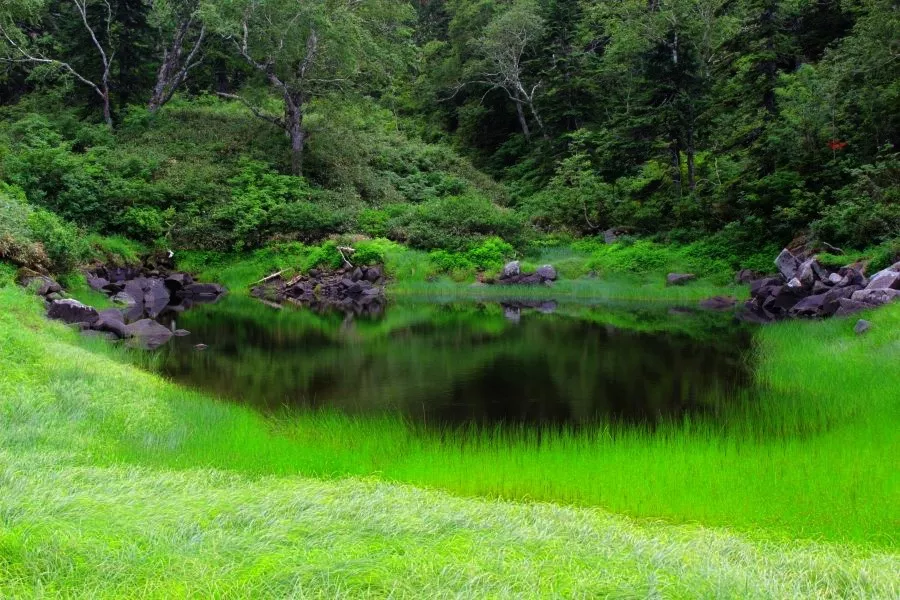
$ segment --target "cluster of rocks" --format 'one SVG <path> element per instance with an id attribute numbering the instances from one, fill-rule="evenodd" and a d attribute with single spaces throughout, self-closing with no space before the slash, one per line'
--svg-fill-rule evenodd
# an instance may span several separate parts
<path id="1" fill-rule="evenodd" d="M 384 291 L 385 280 L 382 267 L 378 266 L 349 266 L 333 271 L 312 269 L 306 274 L 299 275 L 286 282 L 279 274 L 267 278 L 251 289 L 251 295 L 260 299 L 280 305 L 285 302 L 289 302 L 320 311 L 336 309 L 349 314 L 362 315 L 374 315 L 383 313 L 386 301 Z"/>
<path id="2" fill-rule="evenodd" d="M 214 302 L 226 291 L 224 287 L 217 284 L 196 282 L 189 274 L 172 271 L 162 266 L 154 265 L 150 267 L 96 267 L 86 273 L 88 285 L 93 289 L 109 296 L 115 302 L 126 306 L 125 314 L 126 320 L 131 321 L 143 318 L 156 319 L 166 313 L 178 313 L 183 312 L 195 304 Z"/>
<path id="3" fill-rule="evenodd" d="M 539 284 L 549 285 L 556 281 L 558 277 L 555 268 L 549 264 L 538 267 L 535 272 L 530 273 L 522 271 L 520 261 L 511 261 L 505 265 L 500 276 L 497 279 L 495 283 L 506 285 L 541 285 Z"/>
<path id="4" fill-rule="evenodd" d="M 217 284 L 197 283 L 186 273 L 174 272 L 157 264 L 141 267 L 115 267 L 97 266 L 85 273 L 90 288 L 105 294 L 124 307 L 99 310 L 67 297 L 62 287 L 50 277 L 27 270 L 20 271 L 19 283 L 46 299 L 48 317 L 76 326 L 88 335 L 101 335 L 112 340 L 132 339 L 136 345 L 148 348 L 158 347 L 174 336 L 189 335 L 188 331 L 175 328 L 175 316 L 196 304 L 216 301 L 226 290 Z"/>
<path id="5" fill-rule="evenodd" d="M 750 282 L 751 298 L 745 305 L 744 319 L 767 322 L 780 318 L 795 317 L 820 318 L 853 314 L 865 309 L 880 306 L 900 297 L 900 262 L 867 278 L 864 264 L 848 265 L 834 270 L 826 268 L 814 256 L 803 261 L 786 249 L 780 253 L 775 262 L 778 269 L 778 275 L 759 278 Z"/>

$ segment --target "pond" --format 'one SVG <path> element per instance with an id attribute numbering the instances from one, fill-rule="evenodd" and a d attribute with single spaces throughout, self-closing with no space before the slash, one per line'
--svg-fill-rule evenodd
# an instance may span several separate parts
<path id="1" fill-rule="evenodd" d="M 578 426 L 605 420 L 652 424 L 692 412 L 714 413 L 751 384 L 749 353 L 752 333 L 729 314 L 663 307 L 511 302 L 394 300 L 380 317 L 354 318 L 335 312 L 321 314 L 294 307 L 277 309 L 250 298 L 229 295 L 217 303 L 200 306 L 178 316 L 177 326 L 191 331 L 190 337 L 176 338 L 156 352 L 158 370 L 178 382 L 267 411 L 329 408 L 352 414 L 394 413 L 427 426 L 526 424 Z M 193 348 L 198 342 L 209 346 L 201 352 Z"/>

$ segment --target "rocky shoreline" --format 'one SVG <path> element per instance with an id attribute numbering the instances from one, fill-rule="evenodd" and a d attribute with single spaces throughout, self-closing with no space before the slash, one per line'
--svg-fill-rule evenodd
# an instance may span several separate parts
<path id="1" fill-rule="evenodd" d="M 306 274 L 300 274 L 289 280 L 282 278 L 280 273 L 267 277 L 250 290 L 251 295 L 262 300 L 279 305 L 288 302 L 319 311 L 336 309 L 349 314 L 360 315 L 377 315 L 383 313 L 386 302 L 384 290 L 385 280 L 382 266 L 349 266 L 332 271 L 321 269 L 312 269 Z"/>
<path id="2" fill-rule="evenodd" d="M 784 249 L 774 261 L 779 274 L 754 279 L 749 282 L 751 298 L 744 304 L 741 319 L 758 322 L 769 322 L 786 318 L 822 318 L 851 315 L 863 310 L 880 306 L 900 298 L 900 262 L 867 277 L 865 263 L 859 263 L 831 269 L 821 264 L 815 256 L 803 259 Z"/>
<path id="3" fill-rule="evenodd" d="M 196 282 L 191 275 L 172 270 L 169 265 L 154 261 L 139 267 L 95 266 L 85 272 L 87 283 L 94 290 L 104 294 L 123 307 L 100 310 L 66 296 L 61 285 L 46 275 L 23 269 L 18 276 L 18 282 L 45 299 L 48 317 L 76 326 L 87 335 L 100 335 L 112 340 L 129 339 L 137 346 L 153 349 L 166 343 L 174 336 L 190 335 L 188 331 L 176 327 L 177 316 L 197 304 L 216 302 L 227 290 L 218 284 Z"/>

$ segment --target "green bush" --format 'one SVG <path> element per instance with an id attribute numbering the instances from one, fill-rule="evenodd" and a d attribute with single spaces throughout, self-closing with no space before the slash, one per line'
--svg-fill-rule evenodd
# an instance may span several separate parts
<path id="1" fill-rule="evenodd" d="M 475 243 L 487 237 L 497 236 L 522 247 L 526 240 L 523 223 L 519 215 L 508 209 L 500 208 L 484 197 L 471 194 L 432 201 L 416 206 L 391 220 L 391 238 L 406 242 L 414 248 L 465 251 Z"/>
<path id="2" fill-rule="evenodd" d="M 6 184 L 0 184 L 0 257 L 18 264 L 38 269 L 49 269 L 59 273 L 64 273 L 73 269 L 90 256 L 90 248 L 83 234 L 73 225 L 64 221 L 54 214 L 46 210 L 33 208 L 25 202 L 23 190 Z"/>
<path id="3" fill-rule="evenodd" d="M 83 233 L 73 225 L 64 221 L 54 213 L 41 209 L 32 212 L 28 221 L 29 226 L 35 239 L 42 244 L 50 260 L 51 268 L 58 273 L 65 273 L 75 269 L 78 265 L 87 260 L 91 253 L 90 247 Z"/>

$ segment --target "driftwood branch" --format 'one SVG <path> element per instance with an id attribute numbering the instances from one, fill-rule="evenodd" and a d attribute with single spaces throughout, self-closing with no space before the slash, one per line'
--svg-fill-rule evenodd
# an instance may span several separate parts
<path id="1" fill-rule="evenodd" d="M 252 285 L 256 285 L 270 280 L 284 273 L 284 270 L 281 270 L 277 272 L 269 275 L 251 284 Z"/>
<path id="2" fill-rule="evenodd" d="M 349 261 L 347 257 L 344 253 L 346 251 L 349 255 L 355 252 L 354 248 L 346 246 L 338 246 L 337 248 L 345 264 L 349 267 L 355 266 Z"/>

